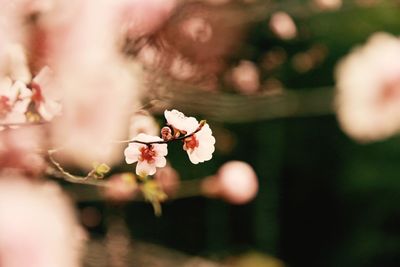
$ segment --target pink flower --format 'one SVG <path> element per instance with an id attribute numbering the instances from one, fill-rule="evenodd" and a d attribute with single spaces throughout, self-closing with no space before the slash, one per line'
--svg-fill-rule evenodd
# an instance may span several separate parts
<path id="1" fill-rule="evenodd" d="M 172 127 L 180 131 L 184 134 L 188 133 L 192 133 L 197 129 L 198 125 L 198 120 L 193 117 L 186 117 L 183 113 L 178 111 L 174 109 L 170 111 L 168 110 L 165 111 L 164 114 L 168 124 Z"/>
<path id="2" fill-rule="evenodd" d="M 49 121 L 53 119 L 53 117 L 61 114 L 61 104 L 53 99 L 50 94 L 50 88 L 48 88 L 51 81 L 52 72 L 49 67 L 45 66 L 47 67 L 42 68 L 39 73 L 35 76 L 30 84 L 33 94 L 32 99 L 36 105 L 37 111 L 44 120 Z"/>
<path id="3" fill-rule="evenodd" d="M 168 124 L 176 130 L 186 135 L 191 135 L 183 140 L 184 143 L 183 148 L 187 153 L 191 162 L 195 164 L 210 160 L 215 149 L 215 139 L 209 126 L 206 122 L 202 127 L 195 118 L 191 117 L 187 117 L 182 113 L 176 110 L 169 111 L 167 109 L 164 114 Z M 194 133 L 200 126 L 201 128 L 198 132 Z"/>
<path id="4" fill-rule="evenodd" d="M 208 124 L 205 124 L 200 131 L 190 137 L 184 139 L 184 144 L 183 148 L 187 153 L 191 162 L 195 164 L 210 160 L 215 149 L 215 139 L 212 134 L 212 132 Z"/>
<path id="5" fill-rule="evenodd" d="M 335 102 L 337 111 L 338 120 L 343 130 L 350 136 L 358 141 L 365 142 L 379 140 L 386 138 L 400 131 L 400 39 L 394 36 L 384 33 L 376 33 L 368 40 L 367 44 L 356 49 L 349 55 L 340 62 L 336 70 L 337 89 Z"/>
<path id="6" fill-rule="evenodd" d="M 165 156 L 168 154 L 167 148 L 167 144 L 150 144 L 150 145 L 133 142 L 127 146 L 124 152 L 126 163 L 131 164 L 137 162 L 136 171 L 137 174 L 142 177 L 155 174 L 156 170 L 156 166 L 160 168 L 166 166 L 166 160 Z M 164 141 L 160 137 L 148 135 L 142 133 L 133 139 L 141 142 L 153 142 Z"/>
<path id="7" fill-rule="evenodd" d="M 14 267 L 49 267 L 53 266 L 64 267 L 77 267 L 81 265 L 81 254 L 85 237 L 85 234 L 78 222 L 74 208 L 70 200 L 56 183 L 49 182 L 43 183 L 34 183 L 25 178 L 16 176 L 2 176 L 0 179 L 0 259 L 1 266 Z"/>
<path id="8" fill-rule="evenodd" d="M 13 84 L 10 78 L 6 77 L 0 81 L 0 123 L 22 123 L 26 122 L 26 118 L 25 113 L 31 100 L 30 98 L 32 94 L 30 90 L 26 86 L 23 82 L 17 80 Z"/>

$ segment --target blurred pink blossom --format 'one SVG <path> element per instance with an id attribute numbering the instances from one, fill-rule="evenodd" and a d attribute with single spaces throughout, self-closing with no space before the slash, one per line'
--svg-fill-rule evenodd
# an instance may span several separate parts
<path id="1" fill-rule="evenodd" d="M 131 116 L 130 120 L 129 131 L 129 138 L 132 139 L 141 133 L 142 133 L 155 136 L 159 134 L 160 132 L 160 128 L 155 119 L 150 114 L 146 113 L 136 113 Z"/>
<path id="2" fill-rule="evenodd" d="M 375 33 L 364 46 L 355 49 L 338 64 L 336 71 L 337 91 L 335 100 L 338 119 L 343 130 L 349 135 L 355 139 L 362 142 L 380 140 L 388 137 L 400 131 L 400 38 L 385 33 Z"/>
<path id="3" fill-rule="evenodd" d="M 158 183 L 163 191 L 169 196 L 171 196 L 175 194 L 179 187 L 180 183 L 180 177 L 178 172 L 172 167 L 168 164 L 163 168 L 162 168 L 155 174 L 154 178 Z"/>
<path id="4" fill-rule="evenodd" d="M 232 70 L 231 75 L 232 83 L 238 91 L 244 94 L 250 94 L 255 93 L 259 90 L 260 84 L 260 78 L 259 71 L 257 67 L 252 61 L 243 60 Z"/>
<path id="5" fill-rule="evenodd" d="M 57 184 L 50 182 L 42 183 L 29 181 L 24 178 L 16 176 L 12 177 L 6 177 L 2 176 L 0 182 L 0 265 L 4 267 L 76 267 L 81 266 L 80 259 L 85 235 L 77 220 L 73 205 Z"/>
<path id="6" fill-rule="evenodd" d="M 213 32 L 212 33 L 212 28 L 209 22 L 207 22 L 204 18 L 198 17 L 194 17 L 188 19 L 182 23 L 181 28 L 182 26 L 182 31 L 195 41 L 198 42 L 204 43 L 210 40 L 212 36 Z"/>
<path id="7" fill-rule="evenodd" d="M 313 0 L 314 5 L 319 9 L 322 10 L 335 10 L 339 9 L 342 5 L 342 0 Z"/>
<path id="8" fill-rule="evenodd" d="M 121 5 L 127 1 L 117 1 L 101 0 L 96 2 L 90 1 L 72 1 L 67 5 L 54 10 L 47 16 L 48 22 L 47 31 L 51 32 L 49 55 L 55 75 L 55 80 L 53 90 L 60 90 L 63 98 L 63 116 L 59 118 L 52 128 L 54 147 L 65 146 L 64 158 L 69 162 L 85 168 L 90 168 L 92 161 L 105 162 L 111 165 L 117 162 L 121 159 L 122 152 L 120 147 L 108 144 L 112 140 L 124 139 L 130 112 L 139 105 L 136 99 L 140 86 L 140 71 L 136 66 L 122 55 L 121 48 L 118 44 L 123 37 L 120 30 L 121 24 L 120 17 Z"/>
<path id="9" fill-rule="evenodd" d="M 216 175 L 204 179 L 202 185 L 202 189 L 205 194 L 211 197 L 220 197 L 232 204 L 244 204 L 252 200 L 256 196 L 258 189 L 258 182 L 257 177 L 252 167 L 247 163 L 239 161 L 230 161 L 221 166 Z"/>
<path id="10" fill-rule="evenodd" d="M 10 171 L 22 173 L 25 175 L 33 176 L 35 177 L 44 171 L 46 165 L 42 155 L 40 155 L 38 151 L 44 146 L 43 141 L 43 132 L 37 127 L 23 127 L 16 129 L 6 129 L 0 132 L 0 168 L 1 172 Z"/>
<path id="11" fill-rule="evenodd" d="M 119 173 L 121 174 L 116 174 L 107 179 L 106 186 L 103 190 L 103 193 L 106 198 L 112 201 L 118 202 L 132 200 L 138 191 L 138 187 L 135 176 L 131 173 Z"/>
<path id="12" fill-rule="evenodd" d="M 150 45 L 158 46 L 161 57 L 161 69 L 166 68 L 171 76 L 176 79 L 201 85 L 200 87 L 211 90 L 213 88 L 212 84 L 204 86 L 204 79 L 210 84 L 210 78 L 221 73 L 227 66 L 227 58 L 239 47 L 240 41 L 243 35 L 244 23 L 239 23 L 245 20 L 244 12 L 235 5 L 220 5 L 207 2 L 189 1 L 178 6 L 176 10 L 161 29 L 154 34 Z M 184 75 L 180 75 L 181 71 Z"/>
<path id="13" fill-rule="evenodd" d="M 272 16 L 270 20 L 269 25 L 273 33 L 274 33 L 280 38 L 286 40 L 293 39 L 297 34 L 297 29 L 295 24 L 293 20 L 290 15 L 285 12 L 281 11 L 277 12 L 275 12 Z"/>
<path id="14" fill-rule="evenodd" d="M 11 43 L 6 45 L 4 51 L 3 49 L 4 56 L 3 60 L 0 62 L 2 74 L 10 78 L 14 81 L 19 81 L 26 84 L 30 82 L 32 77 L 29 69 L 27 56 L 24 48 L 21 43 Z"/>
<path id="15" fill-rule="evenodd" d="M 0 123 L 5 124 L 22 123 L 26 122 L 25 112 L 27 112 L 28 106 L 31 100 L 32 92 L 27 88 L 25 84 L 18 80 L 13 83 L 8 77 L 0 79 Z"/>
<path id="16" fill-rule="evenodd" d="M 196 67 L 187 60 L 181 57 L 177 56 L 172 59 L 169 69 L 169 74 L 174 78 L 178 80 L 182 80 L 183 81 L 188 80 L 192 78 L 196 75 Z"/>
<path id="17" fill-rule="evenodd" d="M 135 38 L 147 35 L 153 33 L 157 30 L 162 27 L 163 23 L 170 17 L 177 5 L 177 0 L 121 0 L 121 9 L 122 17 L 121 15 L 122 24 L 124 24 L 127 29 L 127 36 Z"/>

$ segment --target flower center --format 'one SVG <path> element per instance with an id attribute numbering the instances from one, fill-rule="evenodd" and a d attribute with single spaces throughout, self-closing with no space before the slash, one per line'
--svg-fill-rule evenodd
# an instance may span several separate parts
<path id="1" fill-rule="evenodd" d="M 40 85 L 34 82 L 31 82 L 28 86 L 32 91 L 32 96 L 31 98 L 33 102 L 37 105 L 40 105 L 41 102 L 44 102 L 44 100 L 41 89 Z"/>
<path id="2" fill-rule="evenodd" d="M 151 164 L 155 162 L 155 161 L 154 157 L 156 156 L 156 152 L 153 150 L 153 146 L 144 146 L 140 148 L 141 155 L 139 156 L 139 160 L 142 161 L 146 161 Z"/>
<path id="3" fill-rule="evenodd" d="M 9 98 L 5 96 L 0 96 L 0 118 L 4 118 L 11 110 L 11 106 L 9 100 Z"/>
<path id="4" fill-rule="evenodd" d="M 394 100 L 397 99 L 397 100 L 400 99 L 400 80 L 396 80 L 387 84 L 382 91 L 380 99 L 380 102 L 382 102 L 382 104 L 386 104 L 389 100 L 389 102 Z"/>
<path id="5" fill-rule="evenodd" d="M 198 140 L 197 140 L 195 135 L 192 136 L 184 139 L 184 150 L 192 150 L 199 146 L 199 144 Z"/>

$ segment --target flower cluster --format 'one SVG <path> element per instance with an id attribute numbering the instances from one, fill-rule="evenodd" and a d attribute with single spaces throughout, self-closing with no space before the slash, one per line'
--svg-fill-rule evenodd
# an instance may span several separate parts
<path id="1" fill-rule="evenodd" d="M 210 160 L 215 149 L 215 139 L 209 126 L 205 121 L 199 121 L 193 117 L 187 117 L 182 113 L 176 110 L 166 110 L 164 113 L 167 123 L 161 130 L 161 137 L 148 135 L 143 133 L 136 136 L 133 140 L 129 141 L 129 145 L 124 151 L 126 163 L 131 164 L 137 162 L 136 168 L 136 172 L 140 177 L 144 177 L 156 174 L 156 168 L 161 168 L 165 166 L 167 162 L 165 157 L 168 152 L 167 147 L 167 143 L 174 141 L 182 141 L 184 150 L 186 151 L 191 162 L 195 164 Z"/>
<path id="2" fill-rule="evenodd" d="M 30 122 L 48 121 L 61 112 L 61 105 L 56 101 L 49 97 L 48 90 L 42 90 L 47 86 L 51 76 L 51 72 L 49 68 L 45 66 L 33 79 L 28 67 L 25 54 L 22 47 L 18 45 L 14 45 L 10 50 L 8 54 L 10 63 L 9 69 L 7 75 L 0 76 L 0 125 L 20 124 Z"/>

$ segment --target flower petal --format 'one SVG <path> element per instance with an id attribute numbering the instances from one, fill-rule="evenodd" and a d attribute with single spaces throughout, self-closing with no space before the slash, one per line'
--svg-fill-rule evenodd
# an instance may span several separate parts
<path id="1" fill-rule="evenodd" d="M 141 146 L 137 144 L 131 143 L 130 143 L 126 149 L 124 151 L 125 159 L 127 163 L 127 164 L 131 164 L 137 161 L 138 161 L 139 156 L 140 154 L 140 150 L 139 150 Z"/>
<path id="2" fill-rule="evenodd" d="M 160 168 L 165 167 L 167 162 L 165 157 L 158 157 L 156 158 L 155 159 L 155 166 Z"/>
<path id="3" fill-rule="evenodd" d="M 146 161 L 139 161 L 137 164 L 136 168 L 136 172 L 138 176 L 144 177 L 146 176 L 155 174 L 156 170 L 156 166 L 154 164 L 150 164 Z"/>

